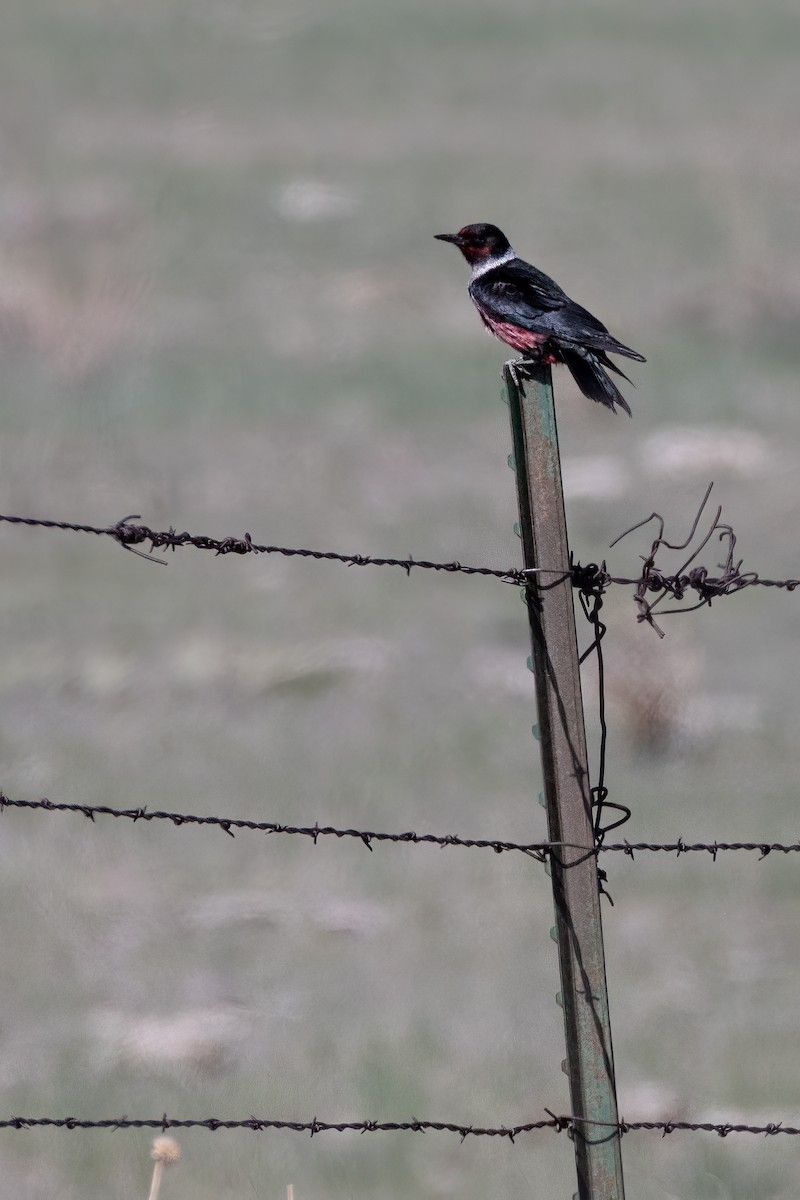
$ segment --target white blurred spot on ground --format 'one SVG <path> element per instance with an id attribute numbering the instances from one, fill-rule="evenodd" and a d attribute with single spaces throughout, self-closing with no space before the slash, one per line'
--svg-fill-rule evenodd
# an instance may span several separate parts
<path id="1" fill-rule="evenodd" d="M 477 694 L 500 696 L 504 695 L 525 697 L 531 700 L 534 694 L 533 675 L 526 665 L 524 654 L 517 649 L 507 650 L 495 645 L 476 649 L 467 659 L 470 680 Z"/>
<path id="2" fill-rule="evenodd" d="M 770 460 L 770 448 L 766 439 L 759 434 L 750 430 L 709 426 L 673 426 L 662 429 L 646 438 L 640 447 L 640 463 L 647 472 L 662 477 L 703 474 L 720 471 L 744 477 L 754 477 L 765 469 Z"/>
<path id="3" fill-rule="evenodd" d="M 703 694 L 686 697 L 683 718 L 684 728 L 687 736 L 707 738 L 726 731 L 752 731 L 763 724 L 763 704 L 757 696 L 746 694 L 729 694 Z"/>
<path id="4" fill-rule="evenodd" d="M 610 499 L 624 494 L 629 483 L 629 475 L 620 458 L 609 455 L 588 455 L 584 456 L 565 457 L 562 461 L 562 474 L 565 495 L 571 499 Z"/>
<path id="5" fill-rule="evenodd" d="M 106 1061 L 151 1069 L 160 1067 L 167 1070 L 179 1067 L 217 1071 L 224 1067 L 247 1032 L 246 1015 L 236 1007 L 195 1009 L 166 1016 L 137 1017 L 118 1011 L 108 1010 L 93 1014 L 91 1021 L 95 1042 Z"/>
<path id="6" fill-rule="evenodd" d="M 677 1120 L 681 1110 L 677 1095 L 671 1088 L 653 1080 L 641 1081 L 620 1085 L 618 1089 L 618 1106 L 623 1118 L 629 1113 L 636 1112 L 636 1120 L 655 1121 Z"/>
<path id="7" fill-rule="evenodd" d="M 307 180 L 298 180 L 287 185 L 278 192 L 275 201 L 275 207 L 284 219 L 302 222 L 310 222 L 351 216 L 360 205 L 353 190 L 339 187 L 319 181 Z"/>

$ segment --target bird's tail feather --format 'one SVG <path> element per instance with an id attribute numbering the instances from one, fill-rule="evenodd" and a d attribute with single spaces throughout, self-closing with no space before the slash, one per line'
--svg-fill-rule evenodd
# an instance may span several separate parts
<path id="1" fill-rule="evenodd" d="M 628 415 L 632 415 L 628 404 L 601 364 L 599 357 L 595 353 L 560 347 L 563 359 L 582 393 L 589 398 L 615 411 L 615 404 L 619 405 Z M 614 365 L 606 360 L 606 364 L 621 375 L 623 374 Z"/>
<path id="2" fill-rule="evenodd" d="M 633 386 L 636 386 L 630 378 L 602 351 L 594 351 L 595 355 L 605 369 L 610 370 L 625 380 Z"/>
<path id="3" fill-rule="evenodd" d="M 599 344 L 585 343 L 590 345 L 592 350 L 597 352 L 602 350 L 620 355 L 642 363 L 647 361 L 645 357 L 619 341 L 611 335 L 606 332 L 602 337 L 602 341 L 598 339 Z"/>

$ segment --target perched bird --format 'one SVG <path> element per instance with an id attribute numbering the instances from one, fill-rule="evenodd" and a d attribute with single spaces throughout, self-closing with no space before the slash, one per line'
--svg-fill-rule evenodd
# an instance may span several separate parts
<path id="1" fill-rule="evenodd" d="M 438 239 L 456 244 L 473 270 L 468 292 L 488 330 L 523 356 L 512 365 L 524 369 L 525 363 L 563 363 L 568 367 L 582 393 L 614 411 L 616 403 L 630 415 L 629 405 L 607 373 L 606 368 L 627 380 L 627 376 L 607 358 L 609 352 L 642 362 L 646 361 L 642 356 L 615 339 L 595 317 L 568 297 L 559 285 L 532 265 L 517 257 L 505 235 L 494 224 L 478 223 L 463 227 L 458 233 L 434 235 Z"/>

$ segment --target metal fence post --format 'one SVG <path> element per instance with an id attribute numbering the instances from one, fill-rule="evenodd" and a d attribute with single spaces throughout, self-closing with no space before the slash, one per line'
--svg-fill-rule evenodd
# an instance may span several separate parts
<path id="1" fill-rule="evenodd" d="M 522 390 L 508 365 L 503 373 L 509 403 L 525 568 L 547 567 L 546 573 L 532 575 L 527 600 L 531 631 L 549 840 L 569 844 L 550 857 L 567 1051 L 565 1069 L 569 1078 L 572 1115 L 590 1121 L 617 1122 L 617 1112 L 597 870 L 594 843 L 586 742 L 560 463 L 550 366 L 534 367 Z M 619 1132 L 589 1124 L 576 1127 L 574 1141 L 580 1200 L 624 1200 Z"/>

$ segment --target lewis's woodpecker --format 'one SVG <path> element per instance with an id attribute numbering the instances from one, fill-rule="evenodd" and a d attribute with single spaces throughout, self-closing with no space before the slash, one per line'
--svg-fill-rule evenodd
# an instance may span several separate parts
<path id="1" fill-rule="evenodd" d="M 469 294 L 488 330 L 523 356 L 512 365 L 524 369 L 525 363 L 567 364 L 582 394 L 614 410 L 616 403 L 630 415 L 629 405 L 607 373 L 606 368 L 627 379 L 608 357 L 609 352 L 641 362 L 647 361 L 642 356 L 614 338 L 600 321 L 568 297 L 559 285 L 532 265 L 517 257 L 505 235 L 493 224 L 480 223 L 464 226 L 458 233 L 435 235 L 438 239 L 456 244 L 472 268 Z"/>

